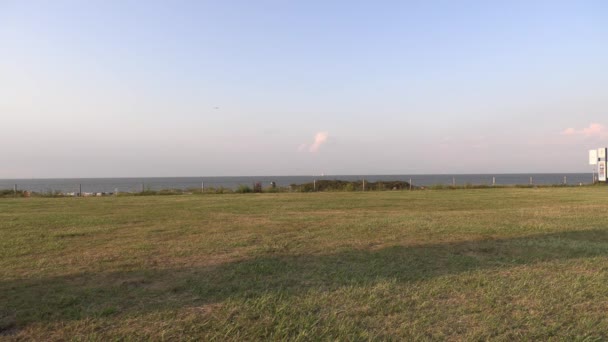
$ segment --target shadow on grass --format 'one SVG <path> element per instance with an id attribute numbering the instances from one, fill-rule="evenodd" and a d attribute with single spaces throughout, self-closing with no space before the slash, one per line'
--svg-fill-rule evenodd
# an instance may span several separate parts
<path id="1" fill-rule="evenodd" d="M 323 255 L 272 255 L 210 267 L 155 270 L 151 269 L 129 272 L 92 274 L 87 273 L 61 277 L 0 281 L 0 332 L 14 331 L 31 323 L 110 316 L 120 314 L 135 315 L 162 310 L 221 302 L 227 299 L 254 298 L 270 293 L 294 295 L 310 290 L 330 291 L 345 286 L 364 286 L 388 279 L 400 282 L 413 282 L 471 271 L 504 268 L 541 262 L 601 256 L 608 256 L 608 230 L 582 230 L 576 231 L 516 238 L 414 246 L 397 246 L 375 250 L 359 250 Z"/>

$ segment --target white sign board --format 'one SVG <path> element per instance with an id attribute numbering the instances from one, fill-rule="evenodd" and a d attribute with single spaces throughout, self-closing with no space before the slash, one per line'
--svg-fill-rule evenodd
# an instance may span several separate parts
<path id="1" fill-rule="evenodd" d="M 606 148 L 599 148 L 598 151 L 598 158 L 601 159 L 605 159 L 606 157 Z"/>
<path id="2" fill-rule="evenodd" d="M 598 154 L 596 149 L 592 149 L 594 150 L 589 150 L 589 165 L 596 165 L 598 161 Z"/>
<path id="3" fill-rule="evenodd" d="M 598 164 L 598 181 L 606 182 L 606 161 L 599 161 Z"/>

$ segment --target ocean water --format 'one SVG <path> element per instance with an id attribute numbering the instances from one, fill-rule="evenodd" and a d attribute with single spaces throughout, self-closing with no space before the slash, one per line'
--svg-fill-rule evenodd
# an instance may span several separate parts
<path id="1" fill-rule="evenodd" d="M 11 189 L 15 186 L 21 190 L 40 192 L 60 191 L 66 193 L 79 191 L 81 186 L 83 192 L 138 192 L 144 189 L 149 190 L 176 189 L 200 189 L 204 182 L 205 188 L 217 188 L 221 187 L 233 189 L 241 185 L 251 186 L 256 182 L 261 182 L 264 187 L 269 186 L 271 182 L 275 182 L 279 186 L 286 186 L 310 182 L 314 180 L 334 180 L 357 181 L 364 179 L 369 182 L 382 181 L 411 181 L 414 186 L 427 186 L 440 184 L 451 185 L 454 181 L 456 185 L 470 184 L 475 185 L 491 185 L 494 176 L 497 185 L 520 185 L 529 184 L 531 176 L 533 184 L 544 185 L 563 184 L 565 179 L 568 184 L 592 184 L 592 173 L 531 173 L 529 174 L 462 174 L 450 175 L 446 174 L 438 175 L 336 175 L 314 176 L 253 176 L 231 177 L 169 177 L 147 178 L 77 178 L 55 179 L 0 179 L 0 189 Z"/>

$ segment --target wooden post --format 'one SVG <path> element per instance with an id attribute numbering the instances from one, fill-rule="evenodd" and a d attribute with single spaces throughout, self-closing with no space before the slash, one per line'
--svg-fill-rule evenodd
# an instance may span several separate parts
<path id="1" fill-rule="evenodd" d="M 313 180 L 313 191 L 316 191 L 316 180 L 317 179 Z"/>
<path id="2" fill-rule="evenodd" d="M 204 181 L 202 181 L 201 188 L 201 193 L 204 193 Z"/>
<path id="3" fill-rule="evenodd" d="M 495 176 L 493 176 L 492 182 L 492 186 L 495 186 Z"/>
<path id="4" fill-rule="evenodd" d="M 452 186 L 455 187 L 455 177 L 453 177 Z"/>
<path id="5" fill-rule="evenodd" d="M 17 194 L 17 186 L 18 185 L 14 184 L 14 188 L 13 189 L 15 197 Z"/>
<path id="6" fill-rule="evenodd" d="M 412 180 L 410 177 L 409 182 L 409 189 L 411 192 L 412 188 Z"/>
<path id="7" fill-rule="evenodd" d="M 363 179 L 362 182 L 362 191 L 365 191 L 365 179 Z"/>
<path id="8" fill-rule="evenodd" d="M 532 185 L 533 183 L 533 178 L 534 177 L 530 176 L 529 184 Z"/>
<path id="9" fill-rule="evenodd" d="M 564 181 L 563 182 L 565 186 L 567 183 L 567 176 L 564 176 Z"/>
<path id="10" fill-rule="evenodd" d="M 79 184 L 79 197 L 82 197 L 83 196 L 82 191 L 82 184 Z"/>

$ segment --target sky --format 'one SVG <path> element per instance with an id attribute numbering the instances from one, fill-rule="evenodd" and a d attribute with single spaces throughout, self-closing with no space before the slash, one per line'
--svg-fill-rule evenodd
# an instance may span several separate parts
<path id="1" fill-rule="evenodd" d="M 571 172 L 589 172 L 588 149 L 608 146 L 608 1 L 352 1 L 311 0 L 303 1 L 61 1 L 0 0 L 0 178 L 32 178 L 361 174 L 421 174 Z"/>

